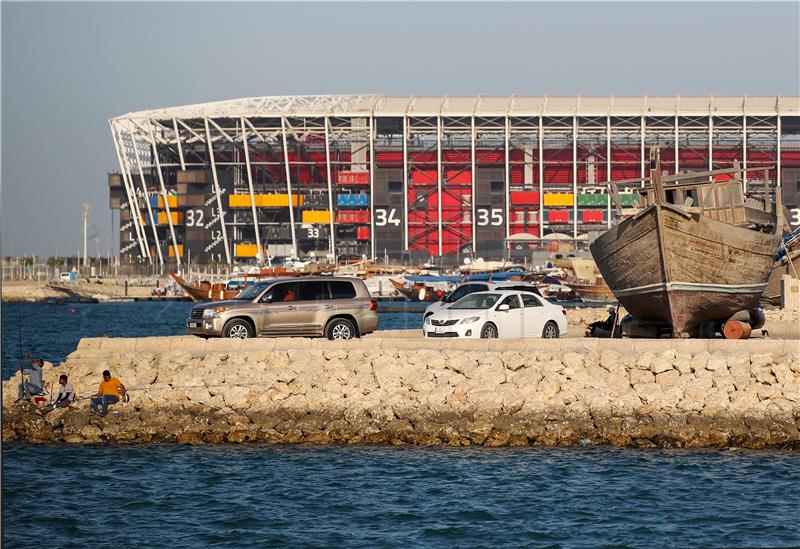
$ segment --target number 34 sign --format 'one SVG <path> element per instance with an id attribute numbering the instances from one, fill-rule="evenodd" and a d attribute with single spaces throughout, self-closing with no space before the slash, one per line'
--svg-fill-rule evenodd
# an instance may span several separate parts
<path id="1" fill-rule="evenodd" d="M 397 216 L 397 212 L 395 208 L 388 209 L 376 208 L 375 211 L 375 226 L 379 227 L 388 226 L 386 225 L 401 226 L 401 219 Z"/>

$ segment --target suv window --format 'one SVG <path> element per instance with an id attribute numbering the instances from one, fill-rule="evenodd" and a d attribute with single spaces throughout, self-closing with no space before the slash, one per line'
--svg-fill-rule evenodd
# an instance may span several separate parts
<path id="1" fill-rule="evenodd" d="M 482 291 L 486 291 L 487 289 L 486 285 L 474 284 L 465 284 L 455 289 L 448 297 L 444 300 L 449 303 L 453 303 L 457 301 L 463 297 L 472 293 Z"/>
<path id="2" fill-rule="evenodd" d="M 327 284 L 323 281 L 317 281 L 313 282 L 298 282 L 298 294 L 299 292 L 298 301 L 310 301 L 325 300 L 329 299 L 328 295 Z"/>
<path id="3" fill-rule="evenodd" d="M 540 301 L 534 295 L 522 293 L 520 296 L 523 303 L 523 307 L 541 307 L 542 305 Z"/>
<path id="4" fill-rule="evenodd" d="M 352 299 L 356 297 L 356 291 L 352 283 L 347 281 L 330 281 L 329 283 L 330 294 L 333 299 Z"/>
<path id="5" fill-rule="evenodd" d="M 511 310 L 515 309 L 520 308 L 519 300 L 516 295 L 512 295 L 507 297 L 502 301 L 500 305 L 508 305 Z"/>
<path id="6" fill-rule="evenodd" d="M 539 291 L 535 286 L 530 285 L 521 285 L 508 285 L 498 289 L 509 290 L 532 293 L 537 295 L 541 295 Z"/>
<path id="7" fill-rule="evenodd" d="M 270 301 L 274 303 L 281 302 L 290 302 L 296 300 L 295 288 L 295 283 L 291 282 L 289 283 L 284 283 L 276 285 L 267 291 L 261 301 L 266 302 Z"/>

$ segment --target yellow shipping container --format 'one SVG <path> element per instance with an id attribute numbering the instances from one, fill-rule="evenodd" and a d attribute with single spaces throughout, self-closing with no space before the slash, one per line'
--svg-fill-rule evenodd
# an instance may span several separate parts
<path id="1" fill-rule="evenodd" d="M 573 201 L 574 201 L 572 193 L 544 193 L 544 199 L 543 204 L 546 206 L 573 206 Z"/>
<path id="2" fill-rule="evenodd" d="M 170 211 L 170 216 L 173 224 L 179 224 L 183 223 L 183 212 Z M 167 216 L 167 212 L 158 212 L 157 221 L 159 225 L 165 225 L 170 223 Z"/>
<path id="3" fill-rule="evenodd" d="M 170 208 L 177 208 L 177 195 L 168 195 L 168 199 L 167 202 Z M 165 208 L 164 202 L 163 195 L 158 195 L 158 208 Z"/>
<path id="4" fill-rule="evenodd" d="M 253 244 L 235 243 L 235 257 L 256 257 L 258 250 L 257 244 Z"/>
<path id="5" fill-rule="evenodd" d="M 289 201 L 288 194 L 254 194 L 256 207 L 288 207 Z M 238 207 L 251 207 L 250 194 L 233 194 L 229 196 L 229 207 L 235 208 Z M 292 200 L 293 207 L 302 206 L 304 201 L 302 196 L 293 193 Z"/>
<path id="6" fill-rule="evenodd" d="M 326 224 L 330 223 L 331 218 L 329 210 L 308 210 L 302 212 L 302 223 L 319 224 Z"/>
<path id="7" fill-rule="evenodd" d="M 233 194 L 229 196 L 229 207 L 250 207 L 251 203 L 249 194 Z"/>

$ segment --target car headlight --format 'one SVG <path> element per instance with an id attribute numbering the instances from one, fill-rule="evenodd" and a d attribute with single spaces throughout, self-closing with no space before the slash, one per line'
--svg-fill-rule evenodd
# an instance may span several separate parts
<path id="1" fill-rule="evenodd" d="M 467 324 L 479 321 L 481 317 L 477 316 L 472 316 L 474 317 L 469 317 L 465 318 L 460 321 L 461 324 Z"/>
<path id="2" fill-rule="evenodd" d="M 209 308 L 203 310 L 203 318 L 218 318 L 221 313 L 225 311 L 225 307 L 218 307 L 213 309 Z"/>
<path id="3" fill-rule="evenodd" d="M 430 324 L 431 322 L 431 318 L 432 317 L 428 316 L 424 318 L 424 324 Z"/>

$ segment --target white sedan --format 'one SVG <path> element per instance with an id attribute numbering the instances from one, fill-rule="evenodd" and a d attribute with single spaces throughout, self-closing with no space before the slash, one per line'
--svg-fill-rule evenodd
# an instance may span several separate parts
<path id="1" fill-rule="evenodd" d="M 515 338 L 532 337 L 555 338 L 567 333 L 567 320 L 564 308 L 530 292 L 508 291 L 489 291 L 469 294 L 449 307 L 426 318 L 423 325 L 423 337 L 460 338 Z"/>

